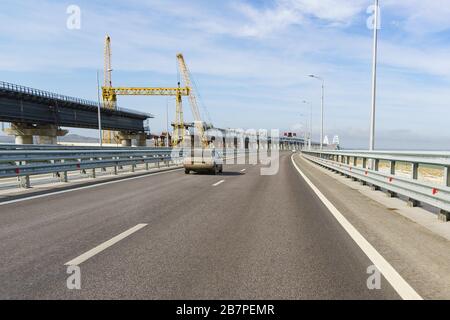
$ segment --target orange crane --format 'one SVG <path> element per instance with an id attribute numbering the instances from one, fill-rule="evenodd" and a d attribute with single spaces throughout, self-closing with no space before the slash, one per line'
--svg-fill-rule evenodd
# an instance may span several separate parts
<path id="1" fill-rule="evenodd" d="M 189 95 L 188 95 L 190 103 L 191 109 L 194 119 L 194 125 L 200 140 L 202 147 L 205 148 L 209 146 L 209 143 L 205 133 L 206 126 L 205 125 L 201 118 L 197 102 L 197 98 L 194 90 L 192 84 L 190 73 L 185 62 L 183 55 L 178 52 L 177 57 L 179 69 L 183 79 L 185 87 L 189 90 Z"/>
<path id="2" fill-rule="evenodd" d="M 106 36 L 105 45 L 104 78 L 104 83 L 102 89 L 103 103 L 105 107 L 112 109 L 117 109 L 117 95 L 123 95 L 134 96 L 138 95 L 153 96 L 176 96 L 176 117 L 173 124 L 174 130 L 172 137 L 172 145 L 177 146 L 182 143 L 184 138 L 185 124 L 183 119 L 182 96 L 190 96 L 190 91 L 189 87 L 180 87 L 180 85 L 174 88 L 154 87 L 113 87 L 111 73 L 112 73 L 111 62 L 111 40 L 109 36 Z M 103 143 L 111 143 L 116 136 L 114 132 L 105 130 L 103 133 Z"/>

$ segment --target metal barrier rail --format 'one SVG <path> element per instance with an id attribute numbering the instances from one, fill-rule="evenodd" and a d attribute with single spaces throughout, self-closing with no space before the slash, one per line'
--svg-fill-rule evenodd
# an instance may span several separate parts
<path id="1" fill-rule="evenodd" d="M 132 151 L 139 150 L 171 150 L 171 148 L 163 147 L 133 147 L 111 146 L 88 146 L 66 145 L 56 145 L 50 144 L 52 145 L 30 144 L 8 144 L 0 144 L 0 151 L 11 150 L 128 150 Z"/>
<path id="2" fill-rule="evenodd" d="M 409 198 L 409 205 L 416 206 L 425 203 L 441 209 L 441 213 L 438 218 L 448 222 L 450 218 L 450 152 L 424 152 L 388 151 L 377 152 L 359 151 L 302 151 L 304 157 L 318 164 L 349 177 L 372 185 L 374 189 L 378 189 L 382 188 L 388 191 L 394 196 L 397 194 L 405 196 Z M 442 172 L 442 183 L 427 181 L 423 181 L 419 179 L 419 169 L 430 166 Z M 409 166 L 408 177 L 405 173 L 397 172 L 397 164 Z M 388 162 L 387 170 L 380 170 L 380 162 Z"/>
<path id="3" fill-rule="evenodd" d="M 161 162 L 170 163 L 170 161 L 177 161 L 180 159 L 174 156 L 171 149 L 123 149 L 115 148 L 115 150 L 109 149 L 72 149 L 62 150 L 14 150 L 0 151 L 0 178 L 18 177 L 20 182 L 21 187 L 30 188 L 30 176 L 54 173 L 59 177 L 61 181 L 67 182 L 67 173 L 71 171 L 84 171 L 89 169 L 93 169 L 92 174 L 95 178 L 95 169 L 100 169 L 113 168 L 113 173 L 117 174 L 119 168 L 126 165 L 131 165 L 131 172 L 139 164 L 145 164 L 148 171 L 148 164 Z"/>
<path id="4" fill-rule="evenodd" d="M 87 169 L 92 169 L 92 178 L 96 175 L 95 169 L 100 169 L 113 168 L 113 174 L 118 174 L 118 168 L 125 166 L 130 166 L 133 173 L 137 165 L 144 163 L 147 171 L 150 163 L 157 163 L 159 168 L 159 163 L 163 162 L 169 165 L 170 162 L 179 163 L 183 156 L 183 149 L 175 151 L 170 148 L 122 148 L 112 147 L 108 148 L 45 146 L 40 145 L 7 145 L 7 148 L 13 148 L 0 150 L 0 179 L 5 178 L 18 177 L 21 187 L 26 188 L 30 187 L 30 176 L 49 174 L 53 174 L 59 178 L 63 182 L 68 182 L 68 172 L 76 171 L 80 171 L 85 173 Z M 240 150 L 232 150 L 231 154 L 222 153 L 226 160 L 247 153 Z"/>

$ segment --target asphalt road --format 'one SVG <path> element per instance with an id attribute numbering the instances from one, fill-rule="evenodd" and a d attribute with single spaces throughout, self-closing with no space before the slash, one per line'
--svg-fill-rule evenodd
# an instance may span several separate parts
<path id="1" fill-rule="evenodd" d="M 281 299 L 399 299 L 397 293 L 383 278 L 381 290 L 368 290 L 366 283 L 368 276 L 367 269 L 372 263 L 320 201 L 292 165 L 289 152 L 281 155 L 279 173 L 273 176 L 260 176 L 260 166 L 246 165 L 226 165 L 222 176 L 187 174 L 180 170 L 30 200 L 0 206 L 0 298 L 5 299 Z M 69 290 L 66 285 L 66 263 L 139 224 L 147 225 L 79 264 L 81 272 L 81 290 Z"/>

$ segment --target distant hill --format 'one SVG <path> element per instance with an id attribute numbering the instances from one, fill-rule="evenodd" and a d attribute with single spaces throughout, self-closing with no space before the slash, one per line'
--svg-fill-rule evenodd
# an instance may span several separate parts
<path id="1" fill-rule="evenodd" d="M 58 137 L 58 141 L 65 142 L 83 142 L 96 143 L 98 142 L 98 138 L 88 137 L 75 134 L 69 134 L 67 135 L 62 137 Z"/>

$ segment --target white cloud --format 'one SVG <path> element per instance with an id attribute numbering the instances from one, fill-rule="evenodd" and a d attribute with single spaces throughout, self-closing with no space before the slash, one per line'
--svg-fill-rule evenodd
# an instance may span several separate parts
<path id="1" fill-rule="evenodd" d="M 392 12 L 392 14 L 399 16 L 401 20 L 399 23 L 405 31 L 415 34 L 422 34 L 422 35 L 444 31 L 450 29 L 450 22 L 449 18 L 450 14 L 450 1 L 446 0 L 434 0 L 430 1 L 416 0 L 401 1 L 395 0 L 384 0 L 382 3 L 383 7 Z"/>
<path id="2" fill-rule="evenodd" d="M 342 23 L 347 24 L 366 7 L 367 1 L 363 0 L 349 0 L 345 1 L 339 0 L 322 0 L 318 1 L 306 0 L 279 0 L 281 5 L 314 17 L 320 19 L 334 23 Z"/>

